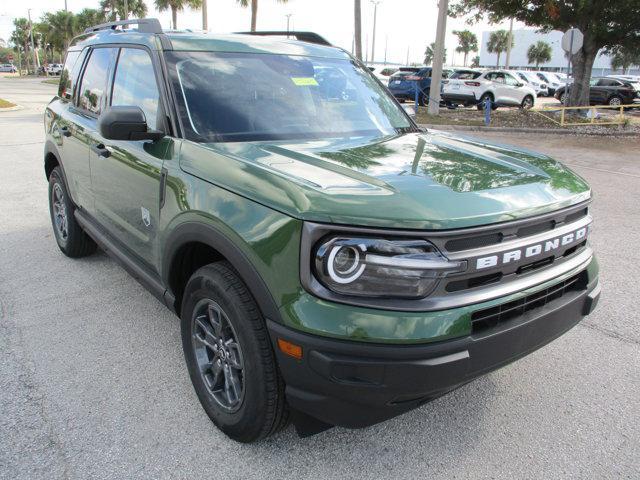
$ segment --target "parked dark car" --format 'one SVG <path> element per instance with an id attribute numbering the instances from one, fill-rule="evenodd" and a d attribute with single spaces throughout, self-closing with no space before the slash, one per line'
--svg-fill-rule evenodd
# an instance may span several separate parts
<path id="1" fill-rule="evenodd" d="M 590 82 L 590 105 L 621 105 L 634 103 L 634 101 L 640 99 L 640 93 L 637 89 L 637 85 L 627 81 L 611 78 L 592 78 Z M 563 103 L 565 102 L 565 95 L 566 87 L 562 86 L 555 92 L 555 97 Z M 572 86 L 569 85 L 569 92 Z"/>
<path id="2" fill-rule="evenodd" d="M 418 83 L 420 90 L 418 96 L 419 105 L 423 106 L 427 106 L 431 83 L 432 67 L 401 67 L 395 74 L 390 77 L 388 87 L 392 94 L 400 101 L 409 100 L 414 102 L 416 91 L 416 78 L 419 78 Z M 443 79 L 447 78 L 451 71 L 444 68 L 442 75 Z"/>

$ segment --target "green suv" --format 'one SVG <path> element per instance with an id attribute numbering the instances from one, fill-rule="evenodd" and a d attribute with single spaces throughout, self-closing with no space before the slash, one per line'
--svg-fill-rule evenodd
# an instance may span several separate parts
<path id="1" fill-rule="evenodd" d="M 532 152 L 419 128 L 366 67 L 343 50 L 308 32 L 294 32 L 291 39 L 273 32 L 219 36 L 188 32 L 163 32 L 156 19 L 142 19 L 98 25 L 73 40 L 67 53 L 58 94 L 46 108 L 44 166 L 49 185 L 50 212 L 57 245 L 68 257 L 83 257 L 102 247 L 181 319 L 182 342 L 188 371 L 201 404 L 213 422 L 231 438 L 245 443 L 263 438 L 292 421 L 300 435 L 310 435 L 335 425 L 357 429 L 406 412 L 531 352 L 567 331 L 593 310 L 599 297 L 598 267 L 589 243 L 591 190 L 585 181 L 551 158 Z"/>

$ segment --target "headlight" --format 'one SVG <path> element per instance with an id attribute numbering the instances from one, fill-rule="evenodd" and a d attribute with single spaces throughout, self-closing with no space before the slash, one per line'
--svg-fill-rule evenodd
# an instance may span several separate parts
<path id="1" fill-rule="evenodd" d="M 373 297 L 416 298 L 423 298 L 433 291 L 440 279 L 450 273 L 463 271 L 466 267 L 466 261 L 450 261 L 439 252 L 435 246 L 425 240 L 396 240 L 373 238 L 360 238 L 334 237 L 320 242 L 315 251 L 314 272 L 317 279 L 328 289 L 338 294 Z"/>

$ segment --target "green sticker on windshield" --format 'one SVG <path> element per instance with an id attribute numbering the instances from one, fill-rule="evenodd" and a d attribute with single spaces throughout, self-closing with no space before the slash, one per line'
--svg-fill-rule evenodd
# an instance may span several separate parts
<path id="1" fill-rule="evenodd" d="M 300 86 L 318 86 L 318 84 L 314 77 L 291 77 L 291 79 L 295 85 Z"/>

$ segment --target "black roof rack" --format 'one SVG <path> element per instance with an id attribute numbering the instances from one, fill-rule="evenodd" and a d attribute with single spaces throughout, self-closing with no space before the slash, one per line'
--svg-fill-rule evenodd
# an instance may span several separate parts
<path id="1" fill-rule="evenodd" d="M 110 29 L 115 30 L 117 26 L 134 25 L 138 25 L 137 31 L 141 33 L 154 33 L 158 34 L 163 32 L 160 22 L 155 18 L 144 18 L 142 19 L 138 19 L 124 20 L 104 23 L 87 28 L 83 33 L 87 33 Z"/>
<path id="2" fill-rule="evenodd" d="M 234 32 L 238 34 L 242 34 L 264 36 L 280 36 L 293 37 L 300 41 L 322 45 L 333 46 L 326 39 L 314 32 L 302 31 L 248 31 L 246 32 Z"/>

